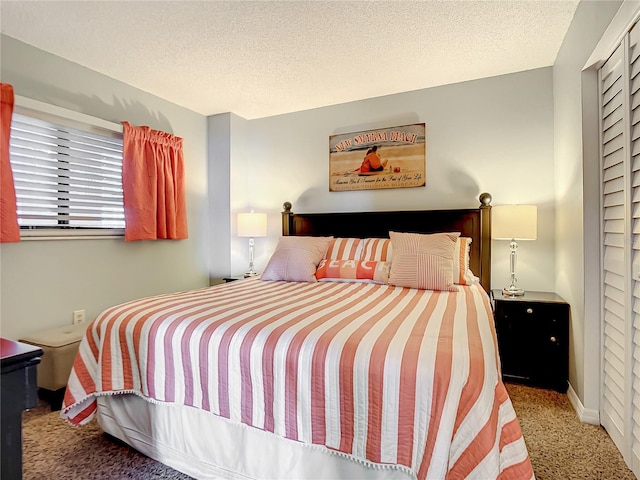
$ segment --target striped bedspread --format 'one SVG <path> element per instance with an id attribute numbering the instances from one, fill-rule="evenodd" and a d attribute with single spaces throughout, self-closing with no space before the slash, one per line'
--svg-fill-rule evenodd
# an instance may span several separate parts
<path id="1" fill-rule="evenodd" d="M 89 422 L 96 410 L 96 395 L 134 393 L 153 402 L 172 402 L 197 408 L 297 441 L 326 446 L 328 450 L 387 468 L 403 469 L 419 479 L 533 479 L 533 472 L 515 412 L 499 375 L 497 346 L 488 297 L 479 285 L 463 287 L 457 292 L 437 292 L 362 283 L 302 283 L 262 281 L 254 278 L 198 290 L 141 299 L 107 309 L 90 326 L 82 341 L 69 381 L 61 416 L 77 426 Z"/>

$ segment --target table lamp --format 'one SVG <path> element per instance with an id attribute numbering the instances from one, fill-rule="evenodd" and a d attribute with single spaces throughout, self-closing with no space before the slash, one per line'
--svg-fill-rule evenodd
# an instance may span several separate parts
<path id="1" fill-rule="evenodd" d="M 240 237 L 249 237 L 249 271 L 245 273 L 245 277 L 255 276 L 258 273 L 254 271 L 254 237 L 266 237 L 267 233 L 267 213 L 258 213 L 252 212 L 248 213 L 238 213 L 237 220 L 237 235 Z"/>
<path id="2" fill-rule="evenodd" d="M 493 207 L 492 212 L 492 238 L 499 240 L 510 240 L 510 283 L 509 287 L 503 289 L 503 296 L 520 296 L 524 295 L 524 290 L 516 286 L 517 280 L 515 271 L 516 269 L 516 251 L 518 247 L 516 240 L 535 240 L 537 237 L 537 207 L 533 205 L 503 205 Z"/>

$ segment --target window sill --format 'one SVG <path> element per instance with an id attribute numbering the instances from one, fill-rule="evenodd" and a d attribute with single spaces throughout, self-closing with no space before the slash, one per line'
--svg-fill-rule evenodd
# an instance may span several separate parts
<path id="1" fill-rule="evenodd" d="M 124 236 L 124 229 L 71 229 L 67 230 L 57 229 L 40 229 L 26 230 L 20 231 L 21 241 L 46 240 L 81 240 L 122 239 Z"/>

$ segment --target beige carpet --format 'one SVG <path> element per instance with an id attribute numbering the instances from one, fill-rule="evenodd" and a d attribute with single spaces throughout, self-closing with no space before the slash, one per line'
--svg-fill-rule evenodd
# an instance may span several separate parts
<path id="1" fill-rule="evenodd" d="M 519 418 L 536 475 L 537 480 L 570 480 L 577 479 L 600 480 L 618 480 L 635 479 L 605 431 L 601 427 L 580 423 L 566 396 L 556 392 L 509 384 L 508 390 Z M 96 480 L 101 479 L 158 479 L 185 480 L 189 477 L 144 456 L 105 435 L 95 421 L 84 427 L 71 427 L 59 418 L 59 412 L 50 412 L 44 405 L 23 414 L 24 459 L 23 480 L 68 479 Z"/>
<path id="2" fill-rule="evenodd" d="M 600 480 L 632 480 L 636 478 L 626 466 L 622 457 L 605 430 L 601 427 L 580 422 L 566 395 L 551 391 L 511 384 L 507 384 L 507 388 L 517 414 L 534 469 L 537 480 L 572 480 L 577 479 Z"/>

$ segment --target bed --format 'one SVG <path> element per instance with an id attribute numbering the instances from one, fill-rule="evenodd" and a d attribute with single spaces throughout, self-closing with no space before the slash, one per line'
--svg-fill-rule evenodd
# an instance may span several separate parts
<path id="1" fill-rule="evenodd" d="M 140 299 L 107 309 L 89 327 L 83 339 L 69 381 L 61 416 L 74 425 L 83 425 L 96 416 L 104 431 L 151 457 L 195 478 L 264 479 L 458 479 L 530 479 L 534 475 L 516 415 L 501 378 L 495 331 L 488 297 L 490 273 L 490 194 L 481 195 L 479 208 L 425 211 L 294 214 L 290 203 L 284 204 L 282 237 L 262 276 L 196 290 Z M 418 263 L 427 265 L 407 281 L 403 261 L 412 269 Z M 427 245 L 430 255 L 412 256 L 417 245 Z M 417 288 L 402 282 L 420 282 Z"/>

